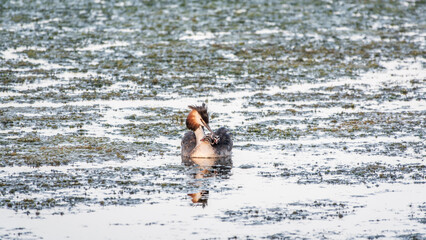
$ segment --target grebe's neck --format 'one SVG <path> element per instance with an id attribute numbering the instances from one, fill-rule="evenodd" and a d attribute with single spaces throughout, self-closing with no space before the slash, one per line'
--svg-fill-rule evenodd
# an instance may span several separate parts
<path id="1" fill-rule="evenodd" d="M 209 142 L 205 141 L 201 141 L 205 136 L 204 132 L 202 127 L 198 127 L 194 132 L 196 137 L 196 145 L 195 147 L 191 152 L 190 156 L 193 158 L 201 158 L 201 161 L 200 159 L 195 161 L 193 160 L 195 163 L 201 166 L 211 166 L 215 163 L 211 159 L 215 157 L 217 157 L 217 155 L 215 151 Z"/>
<path id="2" fill-rule="evenodd" d="M 196 145 L 198 145 L 202 143 L 201 138 L 202 140 L 205 136 L 204 132 L 201 126 L 194 131 L 196 138 Z"/>

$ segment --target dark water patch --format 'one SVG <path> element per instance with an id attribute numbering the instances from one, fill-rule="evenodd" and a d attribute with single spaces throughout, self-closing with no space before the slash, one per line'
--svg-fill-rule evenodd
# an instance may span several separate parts
<path id="1" fill-rule="evenodd" d="M 183 169 L 167 170 L 141 168 L 106 167 L 105 168 L 70 169 L 65 172 L 61 172 L 54 170 L 47 172 L 26 172 L 10 175 L 2 181 L 1 191 L 4 198 L 1 205 L 14 210 L 39 209 L 37 210 L 61 207 L 73 207 L 80 204 L 89 205 L 130 205 L 147 202 L 156 203 L 155 196 L 162 193 L 167 192 L 167 188 L 171 187 L 178 191 L 187 190 Z M 173 177 L 166 171 L 174 171 Z M 25 196 L 39 195 L 39 197 L 25 197 Z"/>
<path id="2" fill-rule="evenodd" d="M 279 207 L 273 208 L 267 208 L 247 207 L 237 210 L 228 210 L 223 213 L 221 220 L 225 222 L 235 222 L 247 225 L 256 225 L 271 224 L 290 220 L 294 220 L 298 221 L 303 220 L 310 221 L 308 220 L 329 219 L 339 219 L 351 214 L 358 208 L 363 206 L 349 206 L 344 203 L 331 202 L 327 200 L 315 201 L 312 203 L 301 203 L 299 202 L 288 204 L 286 208 Z"/>
<path id="3" fill-rule="evenodd" d="M 321 183 L 336 184 L 367 184 L 390 183 L 424 183 L 426 179 L 424 172 L 425 166 L 421 164 L 401 164 L 393 165 L 382 163 L 359 164 L 355 167 L 350 165 L 340 165 L 334 168 L 325 166 L 320 166 L 315 164 L 311 164 L 307 166 L 300 166 L 292 168 L 286 166 L 282 163 L 275 163 L 274 166 L 279 171 L 259 171 L 260 176 L 271 178 L 276 177 L 295 178 L 298 184 L 317 184 Z"/>
<path id="4" fill-rule="evenodd" d="M 132 136 L 138 139 L 151 139 L 156 137 L 160 135 L 169 138 L 179 138 L 182 134 L 182 132 L 185 127 L 186 113 L 181 110 L 176 110 L 169 108 L 147 108 L 143 107 L 134 109 L 139 112 L 123 117 L 132 123 L 124 124 L 119 124 L 116 126 L 120 128 L 120 135 L 127 136 Z"/>
<path id="5" fill-rule="evenodd" d="M 300 135 L 300 134 L 297 128 L 292 128 L 284 129 L 276 128 L 274 124 L 260 123 L 251 124 L 237 129 L 236 134 L 239 138 L 249 138 L 252 140 L 263 140 L 284 139 L 297 139 Z"/>
<path id="6" fill-rule="evenodd" d="M 390 156 L 411 157 L 421 159 L 425 156 L 422 155 L 422 149 L 424 149 L 424 145 L 422 142 L 412 141 L 390 142 L 385 142 L 379 141 L 374 144 L 365 144 L 358 146 L 353 149 L 348 149 L 348 152 L 362 153 L 366 153 L 370 155 L 383 155 Z"/>
<path id="7" fill-rule="evenodd" d="M 66 165 L 71 163 L 82 162 L 91 163 L 108 161 L 114 159 L 119 161 L 126 160 L 126 154 L 138 155 L 139 150 L 142 154 L 154 151 L 152 146 L 140 147 L 145 145 L 135 143 L 119 142 L 118 141 L 112 142 L 107 138 L 93 137 L 73 135 L 63 135 L 59 134 L 54 136 L 44 137 L 32 134 L 28 134 L 20 138 L 8 140 L 8 145 L 2 147 L 3 151 L 2 156 L 1 166 L 31 166 L 35 167 L 44 166 L 53 166 Z"/>
<path id="8" fill-rule="evenodd" d="M 295 236 L 296 234 L 288 232 L 286 233 L 279 232 L 281 233 L 276 233 L 262 238 L 265 239 L 280 239 L 287 240 L 295 238 Z"/>
<path id="9" fill-rule="evenodd" d="M 97 122 L 103 115 L 99 112 L 99 108 L 95 106 L 79 107 L 67 105 L 58 108 L 42 107 L 32 107 L 28 108 L 24 107 L 13 107 L 0 109 L 0 120 L 1 122 L 0 129 L 9 129 L 30 128 L 34 131 L 45 129 L 72 128 L 81 128 L 85 125 L 92 125 L 92 122 Z"/>
<path id="10" fill-rule="evenodd" d="M 77 161 L 90 162 L 106 161 L 111 159 L 126 160 L 126 155 L 137 155 L 164 154 L 171 147 L 169 143 L 154 142 L 150 140 L 157 137 L 160 133 L 171 138 L 180 137 L 184 122 L 183 113 L 160 108 L 146 109 L 139 109 L 141 115 L 131 115 L 123 118 L 135 123 L 110 125 L 104 119 L 104 115 L 109 109 L 96 106 L 79 106 L 65 105 L 60 107 L 2 108 L 0 112 L 1 129 L 0 138 L 3 150 L 0 154 L 4 157 L 0 163 L 1 166 L 12 165 L 28 165 L 33 166 L 70 164 Z M 114 135 L 134 137 L 135 141 L 131 143 L 100 136 L 105 135 L 91 129 L 97 126 L 102 126 L 102 130 L 114 137 Z M 163 121 L 157 122 L 160 116 L 164 116 Z M 147 122 L 142 124 L 138 122 Z"/>
<path id="11" fill-rule="evenodd" d="M 421 240 L 425 239 L 425 238 L 424 234 L 420 233 L 413 233 L 409 234 L 403 234 L 398 236 L 399 239 L 408 240 Z"/>
<path id="12" fill-rule="evenodd" d="M 19 227 L 17 228 L 9 229 L 5 229 L 5 233 L 2 233 L 0 236 L 1 239 L 6 239 L 4 240 L 13 239 L 29 239 L 27 240 L 33 239 L 31 240 L 38 239 L 42 239 L 44 238 L 35 234 L 30 230 L 25 228 Z"/>
<path id="13" fill-rule="evenodd" d="M 416 206 L 412 204 L 410 204 L 411 211 L 409 217 L 410 219 L 418 222 L 422 224 L 426 224 L 426 202 L 423 202 L 423 203 Z"/>
<path id="14" fill-rule="evenodd" d="M 393 138 L 394 140 L 407 137 L 410 137 L 409 139 L 400 143 L 382 142 L 378 139 L 376 147 L 372 146 L 368 147 L 369 150 L 365 151 L 361 150 L 361 152 L 368 152 L 375 148 L 379 150 L 382 145 L 391 145 L 400 144 L 400 153 L 406 149 L 412 147 L 418 154 L 423 144 L 421 140 L 424 138 L 424 131 L 419 127 L 424 125 L 424 121 L 421 117 L 424 113 L 415 111 L 389 112 L 369 112 L 357 111 L 359 112 L 349 113 L 345 112 L 334 114 L 329 118 L 320 118 L 315 121 L 309 122 L 308 129 L 306 129 L 305 135 L 330 136 L 341 138 L 360 139 L 368 137 L 379 138 L 377 137 Z M 383 147 L 389 151 L 379 151 L 378 154 L 393 155 L 394 147 Z M 413 136 L 418 137 L 418 139 L 412 138 Z"/>

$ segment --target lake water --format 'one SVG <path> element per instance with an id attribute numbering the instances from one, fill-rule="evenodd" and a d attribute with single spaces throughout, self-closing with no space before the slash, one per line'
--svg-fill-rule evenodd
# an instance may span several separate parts
<path id="1" fill-rule="evenodd" d="M 230 239 L 426 239 L 426 169 L 425 164 L 426 94 L 426 4 L 421 1 L 247 1 L 241 2 L 205 1 L 44 1 L 5 0 L 0 10 L 0 239 Z M 190 105 L 208 103 L 211 128 L 227 127 L 233 135 L 234 145 L 231 167 L 215 167 L 185 166 L 180 159 L 180 139 L 186 131 L 185 120 Z"/>

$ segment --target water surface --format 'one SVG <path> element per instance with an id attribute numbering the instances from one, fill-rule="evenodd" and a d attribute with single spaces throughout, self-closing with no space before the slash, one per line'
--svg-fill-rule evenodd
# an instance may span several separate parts
<path id="1" fill-rule="evenodd" d="M 425 70 L 426 5 L 420 1 L 275 1 L 213 2 L 191 1 L 30 1 L 4 1 L 0 10 L 0 239 L 132 239 L 136 238 L 185 239 L 216 238 L 327 239 L 421 239 L 426 237 L 425 138 L 426 121 Z M 211 115 L 211 128 L 226 126 L 234 135 L 233 167 L 225 168 L 202 168 L 180 164 L 180 140 L 184 133 L 187 106 L 207 102 Z"/>

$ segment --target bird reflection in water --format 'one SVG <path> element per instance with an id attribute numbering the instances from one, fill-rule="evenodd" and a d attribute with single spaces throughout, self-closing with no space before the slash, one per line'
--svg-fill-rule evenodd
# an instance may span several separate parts
<path id="1" fill-rule="evenodd" d="M 219 179 L 228 179 L 231 174 L 232 165 L 232 161 L 230 157 L 224 158 L 197 159 L 197 165 L 192 158 L 182 157 L 182 162 L 184 165 L 192 167 L 192 171 L 190 173 L 190 177 L 195 180 L 193 184 L 195 187 L 204 189 L 194 193 L 189 193 L 188 196 L 191 197 L 191 202 L 196 206 L 202 206 L 203 208 L 207 206 L 210 191 L 205 189 L 209 186 L 209 180 L 214 178 Z M 206 164 L 203 165 L 199 165 L 200 161 Z"/>

